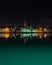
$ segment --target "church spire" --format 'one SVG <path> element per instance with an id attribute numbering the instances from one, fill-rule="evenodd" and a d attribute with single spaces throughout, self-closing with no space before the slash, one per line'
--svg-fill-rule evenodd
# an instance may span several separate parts
<path id="1" fill-rule="evenodd" d="M 26 26 L 26 21 L 25 19 L 24 26 Z"/>

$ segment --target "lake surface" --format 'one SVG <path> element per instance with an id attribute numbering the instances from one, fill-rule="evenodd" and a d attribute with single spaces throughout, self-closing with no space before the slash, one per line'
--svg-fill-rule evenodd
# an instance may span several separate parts
<path id="1" fill-rule="evenodd" d="M 26 40 L 26 44 L 24 44 L 24 39 L 18 39 L 20 38 L 13 39 L 15 38 L 7 39 L 2 39 L 1 37 L 0 42 L 0 65 L 52 65 L 52 37 L 50 37 L 46 38 L 38 39 L 34 38 L 30 40 L 31 39 Z"/>

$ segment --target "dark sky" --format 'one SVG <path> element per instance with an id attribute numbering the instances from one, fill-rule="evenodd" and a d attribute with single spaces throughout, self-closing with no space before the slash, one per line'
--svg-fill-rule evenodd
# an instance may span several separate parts
<path id="1" fill-rule="evenodd" d="M 52 21 L 52 6 L 51 8 L 52 5 L 50 4 L 36 4 L 33 2 L 1 2 L 0 5 L 0 25 L 18 25 L 16 26 L 20 25 L 24 25 L 23 24 L 26 19 L 28 26 L 29 24 L 34 25 L 40 25 L 45 24 L 45 26 L 50 25 L 51 27 Z"/>

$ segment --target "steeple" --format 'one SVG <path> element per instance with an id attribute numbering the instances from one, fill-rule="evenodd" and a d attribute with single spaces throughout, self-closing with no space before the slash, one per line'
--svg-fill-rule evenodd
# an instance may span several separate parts
<path id="1" fill-rule="evenodd" d="M 26 21 L 25 19 L 24 26 L 26 26 Z"/>

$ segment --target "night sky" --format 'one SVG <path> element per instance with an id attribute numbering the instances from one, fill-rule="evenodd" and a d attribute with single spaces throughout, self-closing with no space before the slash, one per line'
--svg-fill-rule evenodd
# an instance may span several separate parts
<path id="1" fill-rule="evenodd" d="M 33 2 L 0 2 L 0 25 L 14 25 L 21 26 L 22 24 L 22 27 L 25 20 L 27 21 L 27 25 L 31 25 L 36 26 L 40 25 L 45 26 L 52 26 L 52 9 L 51 4 L 36 4 Z"/>

